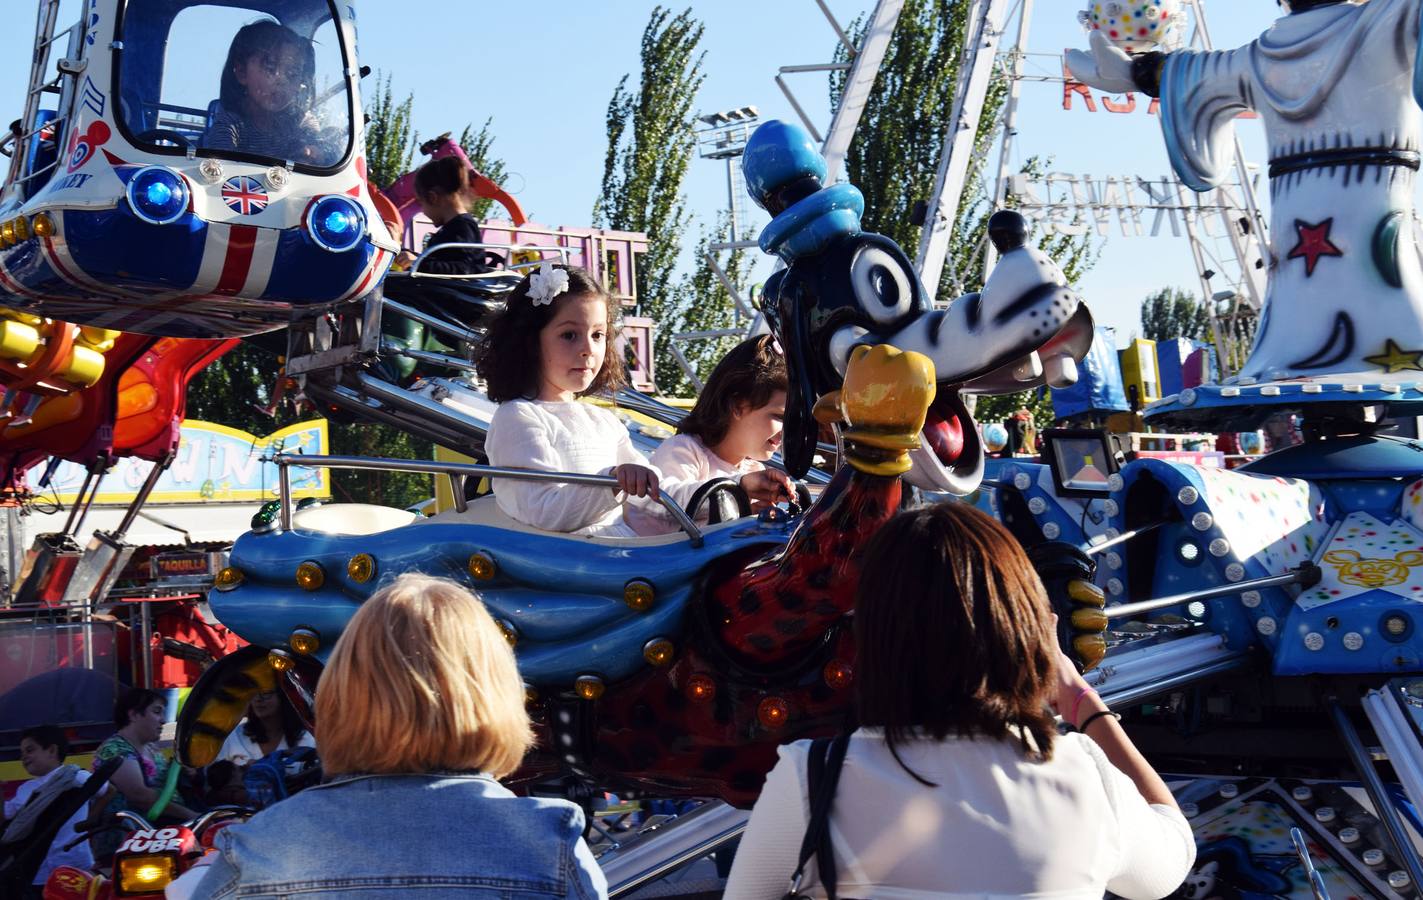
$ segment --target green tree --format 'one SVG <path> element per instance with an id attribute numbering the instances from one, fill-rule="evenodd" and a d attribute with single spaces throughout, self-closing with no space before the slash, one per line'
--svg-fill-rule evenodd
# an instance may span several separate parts
<path id="1" fill-rule="evenodd" d="M 665 322 L 659 320 L 659 331 L 668 335 L 729 330 L 744 326 L 744 320 L 738 323 L 734 301 L 726 286 L 713 268 L 707 254 L 710 244 L 730 241 L 730 218 L 722 214 L 714 230 L 703 230 L 696 249 L 696 266 L 677 286 L 675 303 L 669 311 L 669 319 Z M 741 338 L 738 334 L 683 343 L 682 351 L 691 367 L 703 384 L 717 363 Z M 753 258 L 744 250 L 734 250 L 718 259 L 725 276 L 745 298 Z M 675 363 L 673 370 L 656 372 L 660 391 L 670 396 L 689 397 L 697 393 L 695 385 Z"/>
<path id="2" fill-rule="evenodd" d="M 1207 340 L 1211 338 L 1209 311 L 1205 304 L 1198 301 L 1193 294 L 1179 288 L 1163 288 L 1150 295 L 1142 302 L 1141 313 L 1142 336 L 1152 341 L 1163 341 L 1181 337 L 1199 340 Z"/>
<path id="3" fill-rule="evenodd" d="M 491 131 L 492 119 L 488 117 L 476 133 L 471 123 L 465 126 L 459 138 L 459 144 L 475 169 L 483 174 L 496 184 L 502 185 L 507 173 L 506 162 L 493 154 L 492 149 L 495 138 Z M 470 211 L 478 220 L 486 217 L 494 201 L 486 198 L 481 198 L 472 205 Z"/>
<path id="4" fill-rule="evenodd" d="M 641 38 L 639 82 L 630 89 L 627 74 L 619 82 L 607 107 L 606 124 L 608 143 L 600 195 L 594 205 L 593 216 L 597 225 L 619 230 L 643 232 L 649 236 L 649 249 L 638 261 L 637 276 L 638 312 L 659 323 L 655 345 L 655 364 L 658 377 L 677 379 L 681 372 L 669 350 L 669 337 L 680 299 L 676 271 L 682 238 L 690 219 L 682 189 L 694 149 L 693 104 L 702 80 L 703 53 L 699 49 L 704 27 L 688 10 L 675 14 L 660 5 L 653 9 Z"/>
<path id="5" fill-rule="evenodd" d="M 949 127 L 968 18 L 968 4 L 947 0 L 907 0 L 846 158 L 846 176 L 865 196 L 864 228 L 890 237 L 912 254 L 919 245 L 922 227 L 913 223 L 916 204 L 929 202 Z M 950 300 L 958 290 L 973 291 L 982 287 L 982 262 L 989 218 L 996 209 L 984 180 L 984 168 L 995 140 L 997 119 L 1007 96 L 1008 81 L 996 74 L 987 91 L 965 189 L 959 203 L 953 236 L 936 297 Z M 1037 245 L 1057 261 L 1071 283 L 1097 261 L 1090 236 L 1040 236 Z M 1051 404 L 1043 390 L 977 399 L 977 416 L 983 421 L 999 421 L 1023 406 L 1031 410 L 1041 426 L 1052 424 Z M 838 105 L 848 73 L 840 72 L 830 78 L 831 106 Z M 1033 157 L 1022 167 L 1025 175 L 1044 171 L 1046 162 Z M 863 18 L 851 26 L 852 41 L 859 43 L 867 23 Z M 849 61 L 843 45 L 836 45 L 837 61 Z"/>
<path id="6" fill-rule="evenodd" d="M 365 134 L 366 152 L 369 179 L 380 188 L 387 187 L 413 166 L 416 136 L 413 126 L 413 94 L 408 94 L 403 101 L 395 102 L 391 77 L 388 73 L 382 83 L 379 71 L 375 77 L 376 90 L 369 99 L 366 111 L 368 118 Z"/>

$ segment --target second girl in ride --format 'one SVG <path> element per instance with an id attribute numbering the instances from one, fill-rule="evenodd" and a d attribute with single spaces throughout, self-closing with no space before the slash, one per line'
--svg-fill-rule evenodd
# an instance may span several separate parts
<path id="1" fill-rule="evenodd" d="M 612 301 L 600 283 L 582 268 L 545 263 L 509 294 L 505 310 L 491 324 L 476 353 L 476 367 L 490 398 L 500 404 L 491 422 L 484 447 L 491 465 L 570 473 L 612 475 L 626 496 L 657 498 L 659 475 L 633 446 L 625 425 L 609 410 L 579 401 L 581 397 L 614 391 L 624 383 L 624 366 L 619 353 L 610 346 L 614 338 Z M 605 487 L 496 478 L 492 488 L 501 509 L 514 519 L 544 530 L 596 535 L 635 536 L 622 518 L 620 494 Z"/>
<path id="2" fill-rule="evenodd" d="M 660 488 L 685 508 L 701 486 L 714 478 L 728 478 L 737 482 L 754 503 L 764 506 L 792 496 L 793 486 L 784 472 L 763 465 L 780 448 L 787 393 L 787 374 L 784 360 L 769 335 L 746 339 L 730 351 L 714 368 L 690 413 L 678 426 L 677 435 L 663 442 L 652 455 L 651 461 L 662 477 Z M 648 536 L 676 531 L 678 526 L 660 505 L 643 500 L 625 503 L 626 522 L 640 535 Z M 698 514 L 699 521 L 708 521 L 705 507 Z"/>

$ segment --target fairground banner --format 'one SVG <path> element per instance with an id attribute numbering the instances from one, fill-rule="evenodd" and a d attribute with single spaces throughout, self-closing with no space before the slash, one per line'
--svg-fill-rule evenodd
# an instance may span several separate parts
<path id="1" fill-rule="evenodd" d="M 277 498 L 278 490 L 278 467 L 269 460 L 277 452 L 323 455 L 330 452 L 327 422 L 323 419 L 295 424 L 263 438 L 219 424 L 190 420 L 183 422 L 178 453 L 171 467 L 160 477 L 149 503 L 250 502 Z M 131 502 L 153 468 L 153 463 L 124 457 L 107 474 L 94 501 L 101 505 Z M 37 496 L 52 497 L 55 490 L 60 500 L 67 503 L 75 499 L 84 480 L 85 468 L 65 461 L 55 472 L 48 487 L 40 485 L 46 462 L 28 471 L 28 481 Z M 290 471 L 293 497 L 330 497 L 328 469 L 293 467 Z"/>

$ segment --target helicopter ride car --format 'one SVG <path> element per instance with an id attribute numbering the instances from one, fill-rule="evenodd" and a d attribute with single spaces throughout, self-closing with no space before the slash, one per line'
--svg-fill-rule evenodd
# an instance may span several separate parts
<path id="1" fill-rule="evenodd" d="M 58 0 L 42 0 L 24 114 L 0 148 L 11 155 L 10 175 L 0 205 L 0 300 L 10 307 L 84 326 L 176 337 L 235 337 L 268 331 L 341 301 L 360 298 L 378 285 L 397 249 L 367 184 L 353 5 L 316 0 L 226 0 L 190 2 L 163 0 L 87 0 L 80 21 L 60 32 Z M 64 47 L 51 75 L 51 49 Z"/>

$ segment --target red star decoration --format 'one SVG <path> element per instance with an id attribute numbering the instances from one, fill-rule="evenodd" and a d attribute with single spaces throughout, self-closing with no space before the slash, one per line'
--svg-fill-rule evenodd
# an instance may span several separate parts
<path id="1" fill-rule="evenodd" d="M 1329 240 L 1333 219 L 1331 217 L 1318 224 L 1312 225 L 1298 219 L 1294 223 L 1300 239 L 1288 255 L 1289 259 L 1302 258 L 1306 260 L 1306 277 L 1312 276 L 1320 258 L 1324 256 L 1342 257 L 1344 253 Z"/>

